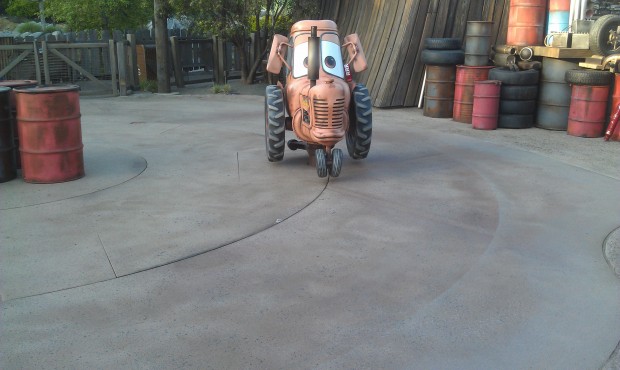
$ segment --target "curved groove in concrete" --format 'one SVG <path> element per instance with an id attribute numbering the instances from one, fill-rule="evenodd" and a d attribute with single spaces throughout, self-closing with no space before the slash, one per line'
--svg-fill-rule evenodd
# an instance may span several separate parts
<path id="1" fill-rule="evenodd" d="M 50 184 L 28 184 L 19 178 L 1 185 L 3 195 L 0 199 L 0 210 L 10 210 L 52 203 L 75 198 L 96 193 L 125 183 L 140 176 L 148 167 L 146 159 L 129 151 L 100 143 L 85 143 L 84 156 L 84 164 L 86 175 L 82 178 L 69 182 Z"/>

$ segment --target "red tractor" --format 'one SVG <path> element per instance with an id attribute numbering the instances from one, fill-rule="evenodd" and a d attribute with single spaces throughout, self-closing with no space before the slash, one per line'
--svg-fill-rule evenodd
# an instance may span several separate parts
<path id="1" fill-rule="evenodd" d="M 370 149 L 372 130 L 372 108 L 371 99 L 365 86 L 352 81 L 351 71 L 361 72 L 368 68 L 361 44 L 356 34 L 346 36 L 341 47 L 336 23 L 328 20 L 303 20 L 292 25 L 289 39 L 281 35 L 274 36 L 266 71 L 275 74 L 280 74 L 284 65 L 286 77 L 285 84 L 270 85 L 266 87 L 265 108 L 265 137 L 267 157 L 270 162 L 282 161 L 284 155 L 286 130 L 292 130 L 299 140 L 289 140 L 288 147 L 292 150 L 303 149 L 308 151 L 311 163 L 315 163 L 318 176 L 325 177 L 329 174 L 333 177 L 340 176 L 343 154 L 335 145 L 345 137 L 349 155 L 354 159 L 366 158 Z M 349 63 L 344 64 L 341 50 L 347 48 Z"/>

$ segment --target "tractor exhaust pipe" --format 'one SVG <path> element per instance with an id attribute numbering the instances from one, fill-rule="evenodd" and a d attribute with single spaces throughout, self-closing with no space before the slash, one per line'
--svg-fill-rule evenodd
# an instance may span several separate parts
<path id="1" fill-rule="evenodd" d="M 316 86 L 316 82 L 319 78 L 320 64 L 320 39 L 317 35 L 317 27 L 312 25 L 311 30 L 311 34 L 308 45 L 309 49 L 308 60 L 308 77 L 310 80 L 310 86 L 312 87 Z"/>

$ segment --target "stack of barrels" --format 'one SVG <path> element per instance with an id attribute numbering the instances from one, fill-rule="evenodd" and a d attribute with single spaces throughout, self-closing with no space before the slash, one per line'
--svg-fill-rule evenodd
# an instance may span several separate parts
<path id="1" fill-rule="evenodd" d="M 534 46 L 543 45 L 545 25 L 545 15 L 548 9 L 548 29 L 552 32 L 563 32 L 568 26 L 570 0 L 510 0 L 506 45 L 494 45 L 493 66 L 489 65 L 490 33 L 492 24 L 488 22 L 467 22 L 464 53 L 459 50 L 458 39 L 427 39 L 427 48 L 421 56 L 427 65 L 427 88 L 425 96 L 425 115 L 432 117 L 450 117 L 449 102 L 453 100 L 452 117 L 455 121 L 469 123 L 475 128 L 485 129 L 502 128 L 520 129 L 535 126 L 545 129 L 566 131 L 570 135 L 581 137 L 604 137 L 613 140 L 620 140 L 620 123 L 612 129 L 613 123 L 620 120 L 620 74 L 615 75 L 616 84 L 611 87 L 614 74 L 606 71 L 579 69 L 578 61 L 547 58 L 534 58 Z M 590 35 L 590 47 L 601 49 L 600 55 L 610 55 L 614 50 L 609 50 L 607 28 L 614 30 L 620 21 L 620 16 L 609 16 L 597 20 L 592 27 L 598 37 L 593 41 L 592 31 Z M 447 66 L 442 70 L 446 73 L 439 78 L 433 65 Z M 443 108 L 441 115 L 435 112 L 440 100 Z M 606 123 L 610 122 L 605 134 Z"/>
<path id="2" fill-rule="evenodd" d="M 426 73 L 423 115 L 435 118 L 452 118 L 453 112 L 456 72 L 456 65 L 464 63 L 464 53 L 461 47 L 461 40 L 454 38 L 428 38 L 424 41 L 426 49 L 422 51 L 422 60 L 426 65 Z"/>
<path id="3" fill-rule="evenodd" d="M 488 79 L 489 71 L 492 67 L 488 65 L 489 61 L 490 40 L 493 22 L 471 21 L 467 23 L 465 42 L 465 56 L 464 65 L 457 66 L 457 72 L 456 76 L 453 120 L 465 123 L 472 123 L 474 100 L 474 89 L 476 81 L 484 81 Z"/>

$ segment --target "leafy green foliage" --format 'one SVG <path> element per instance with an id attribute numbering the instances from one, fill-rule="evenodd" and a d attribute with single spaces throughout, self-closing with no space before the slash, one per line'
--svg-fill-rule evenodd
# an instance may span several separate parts
<path id="1" fill-rule="evenodd" d="M 142 91 L 146 91 L 154 93 L 157 93 L 157 81 L 155 80 L 142 80 L 144 81 L 140 81 L 140 88 Z"/>
<path id="2" fill-rule="evenodd" d="M 248 83 L 252 83 L 254 75 L 267 50 L 256 54 L 255 60 L 247 60 L 248 58 L 245 45 L 250 33 L 260 31 L 262 35 L 260 43 L 264 48 L 270 46 L 269 40 L 274 33 L 287 33 L 291 25 L 296 21 L 302 19 L 312 19 L 317 16 L 321 0 L 168 0 L 170 13 L 184 15 L 193 20 L 193 30 L 202 33 L 209 33 L 231 42 L 238 48 L 242 79 Z"/>
<path id="3" fill-rule="evenodd" d="M 28 32 L 32 33 L 36 32 L 40 32 L 42 31 L 42 27 L 39 23 L 33 22 L 26 22 L 28 23 L 23 23 L 18 25 L 15 30 L 19 33 L 23 33 Z"/>
<path id="4" fill-rule="evenodd" d="M 46 0 L 46 15 L 51 16 L 56 22 L 65 22 L 70 30 L 85 30 L 89 29 L 104 30 L 127 29 L 144 27 L 153 15 L 153 0 Z"/>
<path id="5" fill-rule="evenodd" d="M 38 15 L 39 9 L 38 2 L 33 1 L 29 0 L 9 0 L 5 1 L 6 9 L 7 14 L 14 16 L 28 18 L 34 18 Z"/>
<path id="6" fill-rule="evenodd" d="M 211 88 L 212 93 L 217 94 L 223 94 L 227 95 L 231 94 L 232 90 L 231 86 L 228 84 L 221 85 L 217 84 L 213 84 L 215 85 Z"/>

